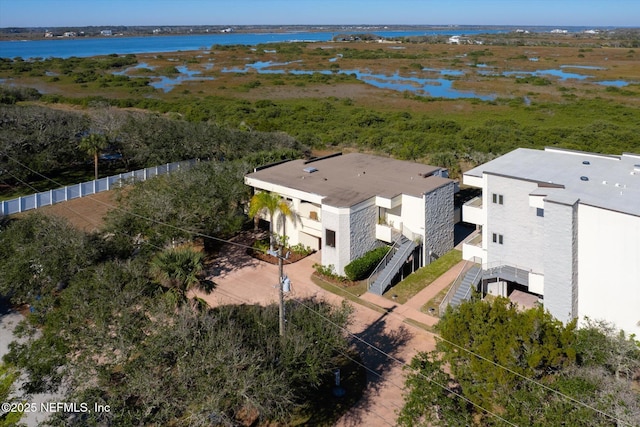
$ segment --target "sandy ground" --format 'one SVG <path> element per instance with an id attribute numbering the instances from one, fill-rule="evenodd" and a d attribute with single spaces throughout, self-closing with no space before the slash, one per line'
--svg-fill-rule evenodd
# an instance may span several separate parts
<path id="1" fill-rule="evenodd" d="M 405 305 L 399 305 L 382 297 L 366 294 L 362 297 L 387 311 L 382 313 L 359 304 L 351 303 L 354 309 L 353 320 L 348 329 L 351 341 L 360 353 L 368 374 L 368 386 L 362 399 L 338 421 L 337 426 L 351 427 L 365 425 L 375 426 L 396 424 L 397 412 L 403 405 L 404 377 L 403 368 L 418 352 L 433 350 L 435 343 L 434 334 L 406 323 L 405 319 L 410 318 L 432 326 L 438 319 L 420 312 L 419 307 L 454 280 L 461 266 L 457 265 Z M 211 294 L 196 294 L 213 306 L 228 304 L 269 304 L 278 302 L 278 267 L 249 257 L 242 246 L 226 246 L 222 255 L 209 267 L 210 278 L 217 286 Z M 284 266 L 284 272 L 292 282 L 291 292 L 286 295 L 286 299 L 297 301 L 311 296 L 336 304 L 342 303 L 342 298 L 316 286 L 310 279 L 314 263 L 321 261 L 319 252 L 296 263 Z M 239 235 L 237 241 L 238 245 L 248 244 L 250 240 Z"/>
<path id="2" fill-rule="evenodd" d="M 31 212 L 40 212 L 48 215 L 52 215 L 66 218 L 72 225 L 79 229 L 89 232 L 99 230 L 104 224 L 104 217 L 109 210 L 116 204 L 114 191 L 103 192 L 44 207 L 34 210 L 27 211 L 15 216 L 27 215 Z"/>

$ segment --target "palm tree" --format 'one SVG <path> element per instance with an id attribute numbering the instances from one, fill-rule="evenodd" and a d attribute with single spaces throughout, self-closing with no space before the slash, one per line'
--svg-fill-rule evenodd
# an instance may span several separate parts
<path id="1" fill-rule="evenodd" d="M 288 217 L 295 221 L 295 214 L 288 202 L 280 197 L 278 194 L 267 192 L 259 192 L 254 195 L 250 201 L 249 210 L 249 216 L 255 218 L 261 213 L 266 211 L 269 216 L 270 230 L 269 228 L 270 238 L 270 249 L 273 250 L 274 242 L 274 221 L 276 213 L 278 213 L 280 217 L 283 229 L 283 236 L 285 231 L 284 228 L 286 221 L 286 217 Z"/>
<path id="2" fill-rule="evenodd" d="M 204 257 L 203 253 L 188 247 L 182 248 L 169 249 L 159 253 L 151 260 L 149 271 L 152 277 L 156 280 L 164 287 L 168 289 L 178 297 L 179 302 L 183 302 L 187 300 L 186 294 L 190 290 L 196 287 L 200 286 L 200 275 L 204 269 L 203 261 Z"/>
<path id="3" fill-rule="evenodd" d="M 95 158 L 94 159 L 95 179 L 98 180 L 98 157 L 100 152 L 108 146 L 108 142 L 105 136 L 100 134 L 89 134 L 91 135 L 82 138 L 78 146 L 78 148 L 84 151 Z"/>

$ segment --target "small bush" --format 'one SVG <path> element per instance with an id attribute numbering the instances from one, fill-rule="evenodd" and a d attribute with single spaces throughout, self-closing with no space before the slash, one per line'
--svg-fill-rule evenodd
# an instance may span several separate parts
<path id="1" fill-rule="evenodd" d="M 342 282 L 346 281 L 346 277 L 338 275 L 333 264 L 331 264 L 326 266 L 316 263 L 312 265 L 313 267 L 319 275 L 323 276 L 327 278 Z"/>
<path id="2" fill-rule="evenodd" d="M 363 279 L 369 276 L 370 274 L 389 251 L 390 247 L 384 246 L 370 251 L 364 254 L 362 257 L 355 260 L 345 266 L 345 273 L 348 279 L 354 281 Z"/>
<path id="3" fill-rule="evenodd" d="M 289 246 L 289 250 L 293 253 L 303 255 L 308 255 L 314 252 L 315 251 L 311 248 L 307 246 L 305 246 L 301 243 L 298 244 L 293 246 Z"/>

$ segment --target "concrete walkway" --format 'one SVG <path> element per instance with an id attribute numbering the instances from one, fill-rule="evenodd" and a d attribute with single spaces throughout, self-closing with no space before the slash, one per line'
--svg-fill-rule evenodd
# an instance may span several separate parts
<path id="1" fill-rule="evenodd" d="M 348 331 L 367 371 L 368 385 L 363 396 L 355 406 L 337 422 L 338 426 L 352 427 L 364 425 L 396 425 L 397 412 L 403 407 L 404 376 L 403 367 L 419 352 L 434 350 L 435 345 L 434 334 L 406 323 L 405 319 L 412 319 L 429 326 L 437 323 L 437 318 L 421 312 L 420 307 L 452 282 L 458 275 L 462 264 L 458 264 L 406 303 L 401 305 L 382 297 L 367 293 L 359 298 L 386 310 L 376 310 L 361 304 L 352 303 L 354 311 Z M 269 304 L 278 302 L 278 266 L 255 260 L 246 254 L 244 247 L 230 248 L 234 256 L 221 256 L 207 268 L 213 273 L 209 277 L 217 286 L 210 295 L 195 293 L 211 306 L 230 304 Z M 311 280 L 313 264 L 320 262 L 320 254 L 316 253 L 294 264 L 285 264 L 284 272 L 291 280 L 291 292 L 286 295 L 287 299 L 298 300 L 309 297 L 315 297 L 333 304 L 340 304 L 344 298 L 316 286 Z"/>
<path id="2" fill-rule="evenodd" d="M 389 300 L 381 296 L 370 293 L 365 293 L 361 298 L 367 301 L 388 309 L 392 309 L 394 314 L 417 321 L 428 326 L 433 326 L 439 321 L 438 317 L 430 315 L 421 311 L 422 307 L 444 289 L 448 287 L 459 275 L 463 268 L 465 261 L 461 261 L 447 271 L 413 297 L 403 304 L 399 304 Z M 438 311 L 438 306 L 433 308 Z"/>

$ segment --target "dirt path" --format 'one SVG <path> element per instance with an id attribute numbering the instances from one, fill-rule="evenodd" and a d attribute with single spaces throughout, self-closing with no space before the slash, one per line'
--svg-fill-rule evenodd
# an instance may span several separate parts
<path id="1" fill-rule="evenodd" d="M 104 224 L 104 218 L 107 212 L 116 204 L 114 191 L 103 192 L 59 203 L 34 210 L 30 210 L 16 215 L 16 217 L 27 215 L 32 212 L 40 212 L 48 215 L 52 215 L 65 218 L 76 228 L 89 232 L 99 230 Z"/>

